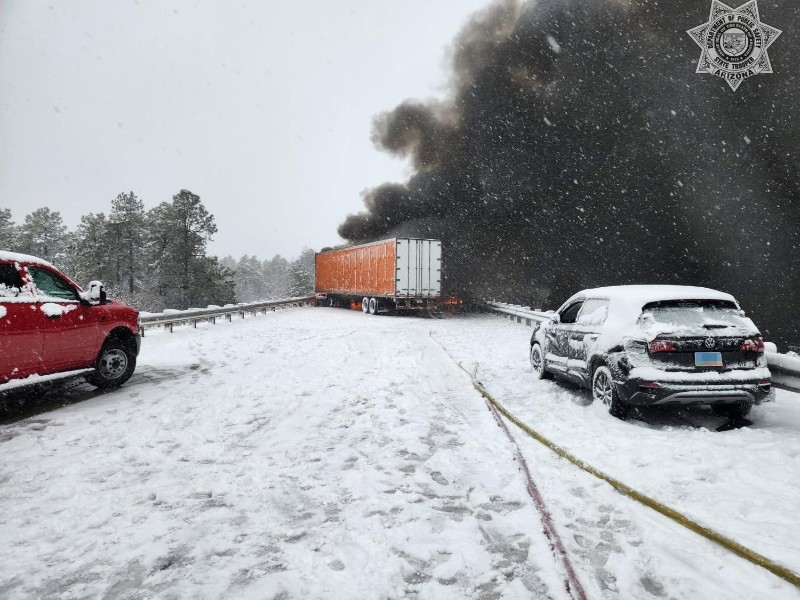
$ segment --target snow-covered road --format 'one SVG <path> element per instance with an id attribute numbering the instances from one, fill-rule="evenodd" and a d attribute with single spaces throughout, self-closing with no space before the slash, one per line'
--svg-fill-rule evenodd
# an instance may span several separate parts
<path id="1" fill-rule="evenodd" d="M 433 319 L 368 316 L 340 309 L 297 308 L 239 321 L 145 337 L 138 372 L 122 390 L 0 428 L 0 530 L 0 598 L 477 598 L 568 598 L 564 566 L 552 550 L 509 443 L 457 362 L 478 370 L 481 380 L 506 406 L 548 437 L 611 475 L 797 571 L 800 567 L 800 526 L 795 515 L 800 495 L 800 399 L 779 391 L 777 403 L 753 409 L 751 428 L 719 433 L 654 412 L 641 421 L 618 422 L 572 387 L 536 380 L 527 365 L 526 347 L 530 329 L 489 316 Z M 512 428 L 588 598 L 800 598 L 797 588 L 629 500 Z M 713 428 L 718 422 L 698 408 L 683 416 Z"/>

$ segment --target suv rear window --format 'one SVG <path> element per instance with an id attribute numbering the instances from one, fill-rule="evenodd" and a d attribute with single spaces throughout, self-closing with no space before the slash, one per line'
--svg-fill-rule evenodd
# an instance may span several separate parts
<path id="1" fill-rule="evenodd" d="M 0 264 L 0 297 L 16 296 L 20 294 L 23 283 L 22 279 L 14 265 L 10 264 Z"/>
<path id="2" fill-rule="evenodd" d="M 724 300 L 671 300 L 649 303 L 643 307 L 640 322 L 652 322 L 678 329 L 687 329 L 711 331 L 733 327 L 751 329 L 755 328 L 752 323 L 733 302 Z"/>

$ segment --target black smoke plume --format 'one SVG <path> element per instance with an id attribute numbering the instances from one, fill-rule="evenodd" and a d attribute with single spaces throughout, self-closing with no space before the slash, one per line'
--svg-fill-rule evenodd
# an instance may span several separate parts
<path id="1" fill-rule="evenodd" d="M 375 120 L 374 141 L 378 148 L 410 160 L 415 172 L 405 184 L 388 183 L 365 193 L 366 212 L 349 216 L 338 230 L 345 239 L 356 242 L 392 235 L 436 236 L 444 240 L 446 280 L 451 292 L 553 307 L 582 287 L 631 283 L 679 283 L 715 287 L 735 294 L 767 335 L 778 342 L 800 344 L 800 327 L 794 313 L 800 306 L 800 136 L 800 90 L 795 63 L 798 32 L 787 32 L 768 49 L 775 74 L 750 77 L 733 93 L 721 78 L 695 73 L 700 51 L 685 31 L 707 20 L 711 2 L 680 0 L 665 2 L 618 0 L 543 0 L 523 3 L 509 0 L 496 2 L 472 18 L 452 46 L 453 85 L 449 98 L 437 104 L 407 100 Z M 800 22 L 800 3 L 778 0 L 762 6 L 761 21 L 785 29 Z"/>

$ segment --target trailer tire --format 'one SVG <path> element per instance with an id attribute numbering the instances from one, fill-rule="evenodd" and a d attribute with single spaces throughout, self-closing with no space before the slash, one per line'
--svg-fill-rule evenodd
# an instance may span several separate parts
<path id="1" fill-rule="evenodd" d="M 370 315 L 374 315 L 377 314 L 378 310 L 378 303 L 377 299 L 373 297 L 369 299 L 369 305 L 368 309 Z"/>
<path id="2" fill-rule="evenodd" d="M 367 312 L 368 314 L 369 306 L 369 298 L 367 297 L 363 297 L 362 302 L 362 312 L 366 314 Z"/>

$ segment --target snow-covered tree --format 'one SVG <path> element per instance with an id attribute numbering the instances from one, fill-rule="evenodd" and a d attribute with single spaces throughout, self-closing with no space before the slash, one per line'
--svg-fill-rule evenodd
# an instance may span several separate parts
<path id="1" fill-rule="evenodd" d="M 70 258 L 69 262 L 69 275 L 82 285 L 91 280 L 98 279 L 112 286 L 114 282 L 113 276 L 114 272 L 112 260 L 109 251 L 115 242 L 110 238 L 107 218 L 104 213 L 90 213 L 82 216 L 79 224 L 74 233 L 70 235 L 71 240 L 68 246 Z"/>
<path id="2" fill-rule="evenodd" d="M 17 228 L 12 219 L 11 211 L 8 209 L 0 209 L 0 248 L 8 250 L 15 250 L 17 242 Z"/>
<path id="3" fill-rule="evenodd" d="M 108 227 L 113 237 L 113 243 L 108 246 L 107 251 L 115 268 L 114 282 L 119 284 L 131 294 L 142 288 L 144 279 L 147 275 L 146 241 L 148 236 L 146 225 L 146 218 L 143 202 L 132 192 L 119 194 L 112 202 L 112 208 L 108 223 Z"/>
<path id="4" fill-rule="evenodd" d="M 263 267 L 266 297 L 269 299 L 279 299 L 288 297 L 290 285 L 290 266 L 289 261 L 280 255 L 276 255 L 272 259 L 264 261 Z"/>
<path id="5" fill-rule="evenodd" d="M 266 297 L 266 291 L 267 287 L 264 278 L 264 273 L 261 262 L 256 256 L 243 255 L 239 261 L 235 269 L 236 295 L 237 300 L 242 301 L 250 301 L 261 300 Z"/>
<path id="6" fill-rule="evenodd" d="M 167 306 L 174 308 L 184 308 L 201 302 L 201 298 L 206 298 L 210 279 L 206 275 L 206 270 L 220 268 L 218 261 L 207 262 L 206 245 L 217 229 L 213 216 L 206 209 L 198 196 L 185 189 L 173 196 L 173 202 L 164 202 L 152 209 L 147 216 L 148 225 L 151 235 L 151 249 L 153 256 L 151 275 L 154 290 L 163 300 Z"/>
<path id="7" fill-rule="evenodd" d="M 234 272 L 221 264 L 217 258 L 205 256 L 193 262 L 191 270 L 191 295 L 189 303 L 193 306 L 203 307 L 212 304 L 222 305 L 236 302 L 238 299 L 235 292 Z"/>
<path id="8" fill-rule="evenodd" d="M 301 253 L 292 263 L 290 269 L 289 297 L 297 297 L 309 295 L 314 292 L 315 260 L 315 255 L 314 250 L 308 248 L 304 248 Z"/>
<path id="9" fill-rule="evenodd" d="M 37 256 L 50 262 L 59 263 L 65 258 L 67 238 L 67 228 L 64 224 L 60 212 L 51 210 L 46 207 L 38 209 L 27 215 L 19 231 L 19 236 L 17 245 L 20 251 Z"/>

